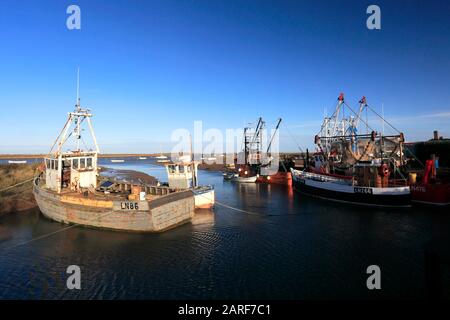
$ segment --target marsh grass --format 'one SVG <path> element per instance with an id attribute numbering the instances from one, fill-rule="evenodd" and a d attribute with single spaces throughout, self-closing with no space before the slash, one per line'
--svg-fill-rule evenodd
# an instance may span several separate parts
<path id="1" fill-rule="evenodd" d="M 0 191 L 0 213 L 15 211 L 20 211 L 21 207 L 30 207 L 30 202 L 34 202 L 34 198 L 32 194 L 32 184 L 30 182 L 4 191 Z M 0 165 L 0 190 L 24 181 L 31 179 L 35 175 L 36 169 L 39 165 L 39 162 L 34 164 L 10 164 Z"/>

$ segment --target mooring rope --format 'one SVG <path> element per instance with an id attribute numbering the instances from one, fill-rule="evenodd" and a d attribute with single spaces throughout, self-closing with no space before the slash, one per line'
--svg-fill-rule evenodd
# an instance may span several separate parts
<path id="1" fill-rule="evenodd" d="M 215 200 L 215 204 L 218 204 L 220 206 L 233 210 L 244 213 L 251 215 L 264 216 L 256 212 L 253 212 L 245 210 L 230 206 Z"/>
<path id="2" fill-rule="evenodd" d="M 34 178 L 34 177 L 30 179 L 16 184 L 5 188 L 0 190 L 0 192 L 4 192 L 5 191 L 13 188 L 17 186 L 22 185 L 33 180 Z"/>
<path id="3" fill-rule="evenodd" d="M 7 248 L 4 250 L 12 249 L 29 243 L 46 238 L 47 238 L 55 234 L 65 231 L 74 227 L 82 226 L 82 224 L 75 223 L 63 228 L 47 234 L 42 235 L 32 239 L 22 242 Z M 100 216 L 92 220 L 93 221 L 104 217 L 114 212 L 115 211 L 111 210 Z"/>
<path id="4" fill-rule="evenodd" d="M 19 243 L 4 249 L 6 250 L 11 249 L 28 244 L 35 241 L 47 238 L 51 236 L 67 230 L 76 227 L 81 226 L 84 224 L 75 223 L 63 228 L 47 234 L 42 235 L 32 239 Z M 215 204 L 232 210 L 250 215 L 263 217 L 274 216 L 283 216 L 279 214 L 263 214 L 256 212 L 240 209 L 215 200 Z M 92 221 L 102 218 L 114 212 L 115 211 L 111 210 L 100 216 L 93 219 Z M 199 195 L 207 199 L 210 199 L 203 195 Z"/>

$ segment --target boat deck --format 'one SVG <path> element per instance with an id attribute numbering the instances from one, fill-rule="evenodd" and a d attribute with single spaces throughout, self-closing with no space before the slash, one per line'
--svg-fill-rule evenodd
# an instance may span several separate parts
<path id="1" fill-rule="evenodd" d="M 58 193 L 57 191 L 46 188 L 44 179 L 39 179 L 38 186 L 46 190 L 47 192 L 56 196 L 60 196 L 63 201 L 65 200 L 69 202 L 75 201 L 76 202 L 86 202 L 92 201 L 101 202 L 124 201 L 128 201 L 132 188 L 132 184 L 123 183 L 118 186 L 119 191 L 110 192 L 106 192 L 98 190 L 85 192 L 79 192 L 64 188 Z M 175 193 L 177 191 L 165 186 L 155 186 L 145 185 L 140 187 L 146 192 L 145 201 L 152 201 L 169 194 Z M 138 200 L 139 195 L 135 194 L 137 198 L 133 200 Z"/>

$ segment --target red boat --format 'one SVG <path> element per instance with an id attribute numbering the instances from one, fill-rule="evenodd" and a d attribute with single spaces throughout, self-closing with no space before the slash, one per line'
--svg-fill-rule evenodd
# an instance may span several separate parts
<path id="1" fill-rule="evenodd" d="M 446 205 L 450 205 L 450 183 L 442 183 L 428 184 L 418 183 L 416 184 L 411 184 L 410 187 L 412 199 L 413 202 L 444 206 Z"/>
<path id="2" fill-rule="evenodd" d="M 280 171 L 272 175 L 265 176 L 261 176 L 261 175 L 257 178 L 256 182 L 261 183 L 277 184 L 289 186 L 292 186 L 292 176 L 291 172 L 282 172 Z"/>
<path id="3" fill-rule="evenodd" d="M 410 175 L 410 187 L 412 199 L 413 202 L 435 205 L 442 205 L 440 206 L 450 205 L 450 181 L 442 178 L 437 178 L 436 171 L 435 162 L 434 158 L 426 161 L 425 168 L 423 172 L 423 176 L 419 177 L 419 181 L 414 181 L 418 177 L 414 176 L 418 173 L 412 173 L 413 177 L 411 180 L 411 172 Z"/>

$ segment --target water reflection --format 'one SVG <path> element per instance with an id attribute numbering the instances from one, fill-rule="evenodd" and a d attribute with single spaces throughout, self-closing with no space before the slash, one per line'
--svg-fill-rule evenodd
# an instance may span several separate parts
<path id="1" fill-rule="evenodd" d="M 200 171 L 200 184 L 214 184 L 218 203 L 213 212 L 198 210 L 194 222 L 160 234 L 144 234 L 124 233 L 75 227 L 64 230 L 67 226 L 46 219 L 36 211 L 0 216 L 0 298 L 105 298 L 148 299 L 219 298 L 249 299 L 280 298 L 371 298 L 365 286 L 365 268 L 371 264 L 382 265 L 384 284 L 381 297 L 415 298 L 424 296 L 424 246 L 433 238 L 442 243 L 449 243 L 448 228 L 450 224 L 450 216 L 444 211 L 433 211 L 419 207 L 405 210 L 364 208 L 344 205 L 301 196 L 283 185 L 239 184 L 223 180 L 220 173 Z M 127 161 L 113 167 L 144 171 L 165 182 L 165 171 L 147 161 Z M 66 267 L 73 263 L 82 268 L 82 290 L 69 291 L 65 289 Z M 53 236 L 15 247 L 19 244 L 55 231 Z"/>

